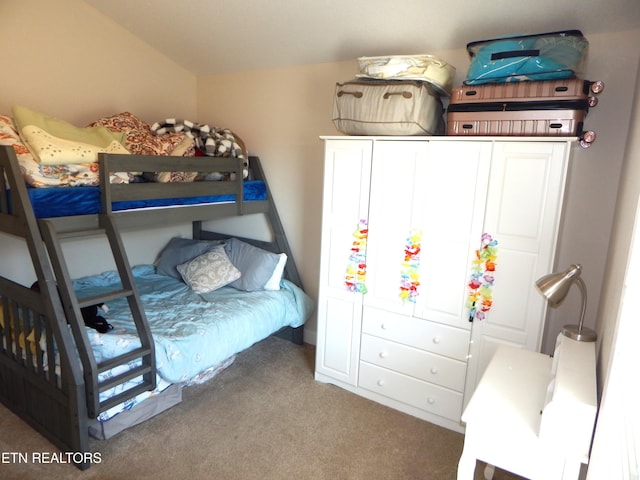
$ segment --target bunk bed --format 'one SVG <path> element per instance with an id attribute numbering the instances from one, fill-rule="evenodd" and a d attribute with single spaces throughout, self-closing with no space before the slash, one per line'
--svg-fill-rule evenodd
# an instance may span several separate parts
<path id="1" fill-rule="evenodd" d="M 206 230 L 202 221 L 234 216 L 261 213 L 265 215 L 272 230 L 272 242 L 242 238 L 233 240 L 287 257 L 281 286 L 274 292 L 258 292 L 266 296 L 289 295 L 298 310 L 296 319 L 282 325 L 266 327 L 233 347 L 238 351 L 272 334 L 302 344 L 304 322 L 311 312 L 310 301 L 303 292 L 300 278 L 258 157 L 249 157 L 255 185 L 244 179 L 245 161 L 234 157 L 181 157 L 179 163 L 172 157 L 100 153 L 99 158 L 100 187 L 61 188 L 63 196 L 81 192 L 91 197 L 85 202 L 51 200 L 57 189 L 27 188 L 13 147 L 0 147 L 0 175 L 6 180 L 0 183 L 0 232 L 23 238 L 27 246 L 39 286 L 39 292 L 0 275 L 0 401 L 47 438 L 63 452 L 74 452 L 74 461 L 81 470 L 90 467 L 89 430 L 98 415 L 126 401 L 155 392 L 171 391 L 174 399 L 166 402 L 164 409 L 175 403 L 175 388 L 159 374 L 165 361 L 158 361 L 156 336 L 148 319 L 145 298 L 149 286 L 146 275 L 157 275 L 153 266 L 130 266 L 120 232 L 124 229 L 192 222 L 192 242 L 228 242 L 228 235 Z M 79 238 L 105 234 L 117 269 L 108 273 L 110 280 L 83 291 L 88 279 L 71 279 L 62 244 L 67 238 Z M 118 343 L 111 331 L 100 335 L 84 325 L 81 308 L 102 303 L 117 305 L 128 313 L 129 328 L 122 334 L 134 339 L 126 350 L 104 356 L 98 355 L 96 347 L 107 340 Z M 177 170 L 191 172 L 221 171 L 230 173 L 229 180 L 182 183 L 111 183 L 108 176 L 113 172 L 152 171 L 172 172 Z M 40 211 L 43 205 L 84 204 L 81 210 L 68 215 L 64 209 L 57 212 Z M 184 282 L 166 276 L 171 289 Z M 113 331 L 120 335 L 124 327 L 117 325 Z M 224 368 L 222 362 L 208 369 Z M 237 290 L 232 296 L 245 294 Z"/>

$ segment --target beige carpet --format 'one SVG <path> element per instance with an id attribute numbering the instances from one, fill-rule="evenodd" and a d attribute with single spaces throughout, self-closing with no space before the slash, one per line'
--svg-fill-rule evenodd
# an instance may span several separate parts
<path id="1" fill-rule="evenodd" d="M 300 347 L 281 339 L 269 338 L 239 355 L 234 364 L 211 382 L 183 390 L 183 402 L 170 410 L 107 441 L 91 441 L 91 451 L 99 452 L 102 461 L 83 472 L 68 464 L 27 464 L 10 461 L 14 453 L 57 452 L 52 445 L 6 409 L 0 405 L 0 479 L 102 479 L 107 480 L 170 479 L 259 480 L 280 479 L 444 480 L 455 479 L 457 463 L 463 444 L 463 436 L 377 404 L 332 386 L 315 382 L 313 378 L 314 348 L 308 345 Z M 494 479 L 499 480 L 518 478 L 497 470 Z M 476 471 L 476 479 L 482 479 L 482 465 Z"/>

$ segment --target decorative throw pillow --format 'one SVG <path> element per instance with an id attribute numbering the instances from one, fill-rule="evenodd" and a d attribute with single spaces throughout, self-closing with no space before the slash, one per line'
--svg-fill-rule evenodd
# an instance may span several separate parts
<path id="1" fill-rule="evenodd" d="M 160 253 L 156 262 L 156 272 L 160 274 L 171 276 L 179 279 L 182 277 L 175 267 L 178 265 L 187 262 L 207 252 L 214 248 L 222 245 L 222 242 L 194 240 L 186 238 L 174 237 L 167 244 Z"/>
<path id="2" fill-rule="evenodd" d="M 176 267 L 182 278 L 193 291 L 200 294 L 211 292 L 228 284 L 241 277 L 241 272 L 232 264 L 227 255 L 223 246 L 219 246 L 210 251 Z"/>
<path id="3" fill-rule="evenodd" d="M 225 244 L 225 249 L 231 261 L 240 271 L 243 275 L 237 280 L 230 285 L 240 290 L 251 291 L 263 290 L 265 285 L 273 274 L 276 266 L 280 259 L 279 255 L 254 246 L 235 238 L 231 238 Z"/>

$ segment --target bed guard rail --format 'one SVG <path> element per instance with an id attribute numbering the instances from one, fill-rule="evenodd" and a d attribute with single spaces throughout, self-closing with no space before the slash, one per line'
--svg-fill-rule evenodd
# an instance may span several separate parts
<path id="1" fill-rule="evenodd" d="M 105 214 L 119 214 L 112 209 L 115 202 L 202 197 L 229 194 L 235 195 L 235 215 L 243 214 L 243 159 L 235 157 L 184 157 L 162 156 L 135 156 L 123 154 L 112 154 L 100 153 L 99 158 L 99 170 L 101 190 L 101 212 Z M 145 183 L 110 183 L 110 174 L 116 172 L 220 172 L 231 173 L 229 181 L 207 181 L 160 183 L 153 182 Z"/>

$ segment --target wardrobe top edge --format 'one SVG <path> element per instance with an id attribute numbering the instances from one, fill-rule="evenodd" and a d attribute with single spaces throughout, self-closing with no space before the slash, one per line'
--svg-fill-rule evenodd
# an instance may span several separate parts
<path id="1" fill-rule="evenodd" d="M 563 137 L 559 136 L 555 137 L 548 136 L 544 137 L 540 136 L 454 136 L 357 136 L 337 135 L 319 136 L 320 140 L 363 140 L 386 141 L 447 141 L 466 142 L 470 141 L 475 142 L 578 142 L 578 137 Z"/>

